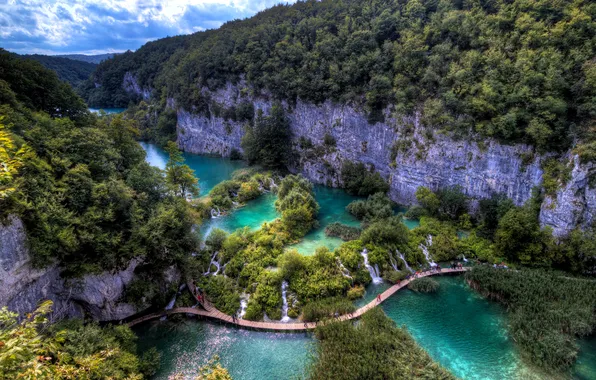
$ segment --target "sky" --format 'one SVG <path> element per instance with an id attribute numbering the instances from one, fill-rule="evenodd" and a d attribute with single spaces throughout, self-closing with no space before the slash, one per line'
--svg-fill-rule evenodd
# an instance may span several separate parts
<path id="1" fill-rule="evenodd" d="M 136 50 L 146 42 L 165 37 L 217 28 L 227 21 L 249 17 L 262 10 L 281 2 L 286 3 L 292 0 L 129 0 L 0 0 L 0 47 L 21 54 L 69 54 L 73 53 L 96 54 Z"/>

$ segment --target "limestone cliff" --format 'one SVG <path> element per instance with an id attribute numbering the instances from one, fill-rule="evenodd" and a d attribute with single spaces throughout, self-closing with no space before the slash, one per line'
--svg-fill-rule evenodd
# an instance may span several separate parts
<path id="1" fill-rule="evenodd" d="M 22 222 L 19 218 L 11 216 L 5 224 L 0 224 L 0 306 L 7 306 L 9 310 L 17 312 L 21 314 L 35 310 L 38 303 L 42 300 L 49 299 L 55 302 L 51 318 L 56 320 L 67 317 L 77 317 L 88 316 L 96 320 L 103 321 L 122 319 L 139 312 L 133 305 L 123 302 L 122 299 L 126 285 L 132 280 L 135 268 L 139 262 L 133 260 L 125 270 L 113 273 L 103 273 L 99 275 L 89 275 L 77 280 L 66 280 L 61 277 L 59 267 L 54 265 L 41 269 L 33 268 L 27 245 L 26 234 Z"/>
<path id="2" fill-rule="evenodd" d="M 542 184 L 541 162 L 543 157 L 535 153 L 530 145 L 505 145 L 493 140 L 463 140 L 425 128 L 418 115 L 396 118 L 387 110 L 384 122 L 369 124 L 366 113 L 357 106 L 327 102 L 317 105 L 298 100 L 295 105 L 284 104 L 288 111 L 296 150 L 299 154 L 292 169 L 303 174 L 314 182 L 335 186 L 341 186 L 340 170 L 344 161 L 360 161 L 380 172 L 390 183 L 390 197 L 398 203 L 411 204 L 415 202 L 415 191 L 420 185 L 435 189 L 459 184 L 465 193 L 473 199 L 487 198 L 496 193 L 504 193 L 519 206 L 531 196 L 532 187 Z M 229 155 L 233 148 L 241 151 L 243 124 L 220 118 L 194 115 L 183 109 L 178 109 L 178 143 L 181 149 L 194 153 Z M 595 203 L 594 190 L 589 187 L 587 174 L 592 167 L 583 167 L 576 163 L 572 180 L 558 191 L 555 199 L 546 199 L 541 216 L 542 225 L 551 225 L 558 236 L 562 236 L 578 225 L 586 225 L 591 222 Z M 249 95 L 244 83 L 235 86 L 229 85 L 208 95 L 222 107 L 231 107 L 243 101 L 253 102 L 255 110 L 262 109 L 266 114 L 273 103 L 267 94 Z M 316 149 L 301 150 L 297 143 L 301 137 L 311 140 Z M 336 142 L 335 148 L 322 148 L 325 134 L 333 136 Z"/>

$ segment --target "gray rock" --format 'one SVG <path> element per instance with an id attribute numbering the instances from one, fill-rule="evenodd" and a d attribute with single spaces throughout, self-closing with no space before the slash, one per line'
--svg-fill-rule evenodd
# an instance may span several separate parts
<path id="1" fill-rule="evenodd" d="M 35 310 L 40 301 L 49 299 L 54 302 L 53 312 L 50 319 L 57 320 L 68 317 L 77 317 L 88 316 L 96 320 L 103 321 L 121 319 L 134 314 L 139 311 L 132 305 L 122 301 L 126 285 L 132 280 L 134 271 L 139 262 L 134 259 L 125 270 L 113 273 L 103 273 L 99 275 L 88 275 L 76 281 L 67 281 L 60 276 L 60 268 L 56 265 L 51 265 L 45 268 L 37 268 L 33 267 L 27 247 L 26 233 L 21 220 L 14 216 L 10 216 L 5 225 L 0 225 L 0 306 L 7 306 L 9 310 L 23 314 Z"/>
<path id="2" fill-rule="evenodd" d="M 390 196 L 394 201 L 407 205 L 415 203 L 415 191 L 421 185 L 435 190 L 459 184 L 466 195 L 475 200 L 489 197 L 497 192 L 505 194 L 520 206 L 530 198 L 533 187 L 542 185 L 541 161 L 549 155 L 535 155 L 531 146 L 521 144 L 505 145 L 491 139 L 480 139 L 476 135 L 465 141 L 427 129 L 422 124 L 418 115 L 397 118 L 385 110 L 385 122 L 370 124 L 363 110 L 354 105 L 337 104 L 330 101 L 317 105 L 298 100 L 294 106 L 284 105 L 288 110 L 295 148 L 299 157 L 291 166 L 292 171 L 301 173 L 314 182 L 334 186 L 341 186 L 341 167 L 346 160 L 363 163 L 379 172 L 390 183 Z M 240 124 L 217 117 L 198 116 L 178 108 L 178 143 L 181 149 L 193 153 L 229 156 L 233 148 L 241 151 L 241 141 L 244 130 Z M 541 213 L 541 224 L 552 226 L 557 236 L 562 236 L 577 225 L 586 225 L 592 221 L 596 202 L 594 190 L 590 188 L 586 177 L 589 170 L 578 166 L 571 181 L 556 194 L 557 201 L 547 200 Z M 247 97 L 246 84 L 241 81 L 237 86 L 229 85 L 209 94 L 212 100 L 227 108 L 247 100 L 252 102 L 256 110 L 261 109 L 267 114 L 272 105 L 269 95 L 265 93 Z M 336 149 L 317 150 L 318 154 L 301 150 L 297 143 L 301 136 L 309 139 L 316 145 L 321 146 L 327 133 L 336 139 Z M 532 157 L 529 163 L 523 157 Z"/>

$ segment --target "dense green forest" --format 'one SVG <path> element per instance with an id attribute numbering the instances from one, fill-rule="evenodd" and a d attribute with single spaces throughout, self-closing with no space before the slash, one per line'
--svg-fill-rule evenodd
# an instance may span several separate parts
<path id="1" fill-rule="evenodd" d="M 265 90 L 275 98 L 293 100 L 297 98 L 318 103 L 327 99 L 364 105 L 372 122 L 383 119 L 382 109 L 389 105 L 398 115 L 420 111 L 425 125 L 466 136 L 472 131 L 508 142 L 528 142 L 543 150 L 565 150 L 579 138 L 583 144 L 577 149 L 586 158 L 593 157 L 592 143 L 596 98 L 596 65 L 593 59 L 596 40 L 596 4 L 590 1 L 520 0 L 510 1 L 392 0 L 323 0 L 276 6 L 245 20 L 228 22 L 218 29 L 148 43 L 136 52 L 123 54 L 101 64 L 86 86 L 85 97 L 90 105 L 123 106 L 135 98 L 120 88 L 126 71 L 135 74 L 141 87 L 153 88 L 156 99 L 166 96 L 175 98 L 180 106 L 198 113 L 208 112 L 209 99 L 199 89 L 204 86 L 214 90 L 228 81 L 235 83 L 244 77 L 254 93 Z"/>
<path id="2" fill-rule="evenodd" d="M 74 88 L 76 88 L 88 79 L 96 67 L 96 64 L 88 62 L 55 56 L 41 55 L 33 54 L 35 55 L 24 55 L 23 58 L 35 60 L 43 65 L 43 66 L 56 72 L 60 80 L 67 82 Z"/>
<path id="3" fill-rule="evenodd" d="M 10 53 L 0 52 L 0 110 L 3 160 L 11 166 L 0 182 L 0 217 L 5 218 L 12 213 L 20 216 L 24 222 L 35 263 L 41 267 L 59 260 L 66 275 L 73 276 L 123 267 L 134 257 L 144 257 L 145 268 L 157 271 L 182 259 L 197 246 L 198 240 L 191 231 L 194 219 L 183 194 L 197 182 L 179 161 L 169 167 L 167 175 L 145 163 L 145 153 L 136 141 L 138 129 L 134 121 L 126 120 L 119 116 L 99 119 L 88 112 L 85 104 L 73 91 L 69 85 L 59 80 L 56 74 L 35 61 L 22 59 Z"/>

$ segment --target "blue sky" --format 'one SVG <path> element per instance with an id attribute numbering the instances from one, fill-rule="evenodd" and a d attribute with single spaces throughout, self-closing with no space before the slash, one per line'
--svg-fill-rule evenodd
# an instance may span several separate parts
<path id="1" fill-rule="evenodd" d="M 149 41 L 164 37 L 190 33 L 218 27 L 227 21 L 249 17 L 262 10 L 281 2 L 286 3 L 294 0 L 171 0 L 164 1 L 150 0 L 0 0 L 0 47 L 22 54 L 63 54 L 72 53 L 95 54 L 134 50 Z"/>

